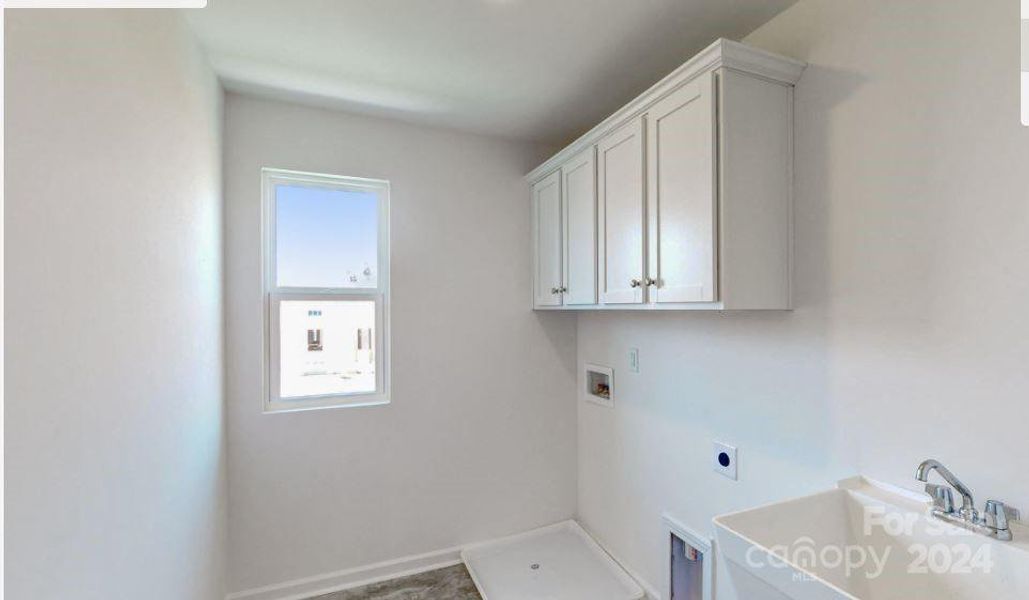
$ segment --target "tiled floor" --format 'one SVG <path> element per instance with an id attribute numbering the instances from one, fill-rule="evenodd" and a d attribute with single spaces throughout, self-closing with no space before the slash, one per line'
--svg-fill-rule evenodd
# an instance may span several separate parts
<path id="1" fill-rule="evenodd" d="M 454 566 L 391 580 L 362 587 L 332 593 L 316 597 L 308 600 L 480 600 L 480 596 L 464 565 L 460 564 Z"/>

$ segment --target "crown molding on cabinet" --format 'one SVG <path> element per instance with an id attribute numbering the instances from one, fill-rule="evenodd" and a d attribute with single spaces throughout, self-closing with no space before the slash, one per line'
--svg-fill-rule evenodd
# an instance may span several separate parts
<path id="1" fill-rule="evenodd" d="M 605 134 L 627 121 L 645 112 L 650 106 L 699 74 L 723 67 L 758 76 L 776 82 L 792 86 L 797 82 L 806 66 L 804 62 L 774 54 L 731 40 L 720 38 L 644 92 L 530 172 L 524 177 L 531 183 L 549 174 L 570 158 L 594 143 Z"/>

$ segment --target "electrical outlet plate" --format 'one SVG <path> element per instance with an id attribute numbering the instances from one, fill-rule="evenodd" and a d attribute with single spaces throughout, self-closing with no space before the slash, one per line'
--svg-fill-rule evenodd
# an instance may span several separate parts
<path id="1" fill-rule="evenodd" d="M 734 481 L 737 480 L 737 448 L 720 442 L 714 442 L 713 446 L 712 461 L 713 470 L 718 473 Z"/>

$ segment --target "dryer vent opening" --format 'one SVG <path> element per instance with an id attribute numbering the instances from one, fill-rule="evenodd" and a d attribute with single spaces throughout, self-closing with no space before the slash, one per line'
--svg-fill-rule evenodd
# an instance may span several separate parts
<path id="1" fill-rule="evenodd" d="M 671 600 L 703 600 L 704 580 L 704 562 L 706 558 L 704 553 L 683 540 L 673 533 L 670 537 L 670 572 Z"/>
<path id="2" fill-rule="evenodd" d="M 665 541 L 668 560 L 662 588 L 659 592 L 663 598 L 675 600 L 712 600 L 713 596 L 712 586 L 714 573 L 713 567 L 714 555 L 712 551 L 712 540 L 693 531 L 666 512 L 661 516 L 666 534 Z"/>

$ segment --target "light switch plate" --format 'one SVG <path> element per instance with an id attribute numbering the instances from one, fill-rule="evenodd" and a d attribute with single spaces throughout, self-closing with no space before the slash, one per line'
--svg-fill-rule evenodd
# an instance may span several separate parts
<path id="1" fill-rule="evenodd" d="M 629 371 L 635 373 L 639 373 L 639 352 L 638 348 L 629 348 Z"/>
<path id="2" fill-rule="evenodd" d="M 732 480 L 737 481 L 737 448 L 717 441 L 713 445 L 712 463 L 714 471 Z"/>

